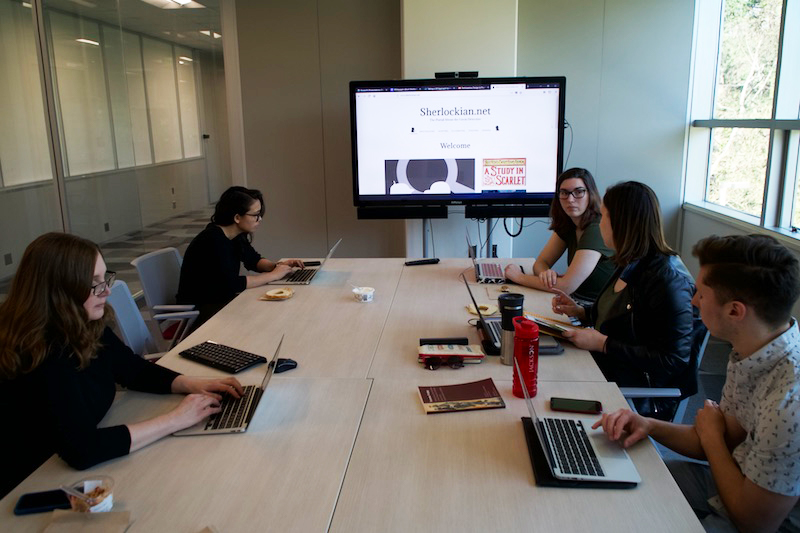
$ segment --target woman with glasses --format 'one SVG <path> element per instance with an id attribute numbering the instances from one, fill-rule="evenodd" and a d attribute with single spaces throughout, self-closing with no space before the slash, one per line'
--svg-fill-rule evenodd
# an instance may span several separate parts
<path id="1" fill-rule="evenodd" d="M 260 191 L 234 185 L 224 192 L 217 203 L 210 222 L 205 229 L 192 240 L 187 249 L 183 259 L 176 303 L 195 305 L 200 313 L 192 328 L 198 327 L 226 305 L 239 293 L 246 289 L 261 286 L 271 281 L 279 280 L 291 273 L 295 267 L 303 268 L 303 260 L 297 259 L 275 262 L 261 257 L 251 245 L 252 234 L 258 227 L 264 215 L 264 201 Z M 242 263 L 246 269 L 256 273 L 251 275 L 239 275 Z"/>
<path id="2" fill-rule="evenodd" d="M 505 270 L 505 278 L 516 283 L 537 289 L 551 291 L 558 289 L 586 303 L 593 302 L 606 282 L 614 272 L 614 266 L 609 258 L 613 253 L 603 242 L 599 229 L 600 209 L 600 196 L 591 173 L 586 169 L 574 168 L 563 172 L 556 180 L 556 197 L 552 202 L 550 211 L 552 235 L 535 261 L 532 274 L 524 274 L 518 265 L 508 265 Z M 568 267 L 563 275 L 554 270 L 553 266 L 566 250 Z"/>
<path id="3" fill-rule="evenodd" d="M 696 360 L 706 330 L 691 302 L 695 289 L 694 281 L 677 253 L 668 246 L 664 237 L 658 200 L 653 190 L 640 182 L 622 182 L 608 189 L 603 199 L 600 227 L 604 243 L 615 251 L 613 258 L 617 269 L 592 306 L 581 306 L 562 292 L 553 298 L 553 311 L 579 318 L 584 324 L 594 327 L 564 333 L 578 348 L 589 350 L 607 379 L 625 387 L 672 387 L 691 394 L 696 384 Z M 670 420 L 677 403 L 677 399 L 668 398 L 651 401 L 635 401 L 640 414 Z"/>
<path id="4" fill-rule="evenodd" d="M 25 250 L 5 301 L 0 307 L 0 403 L 7 431 L 0 441 L 0 497 L 5 495 L 54 453 L 75 468 L 80 469 L 135 451 L 163 437 L 194 424 L 219 410 L 220 393 L 241 394 L 242 387 L 235 378 L 205 380 L 184 376 L 140 358 L 121 342 L 107 326 L 114 315 L 106 302 L 115 275 L 107 271 L 102 255 L 94 243 L 69 234 L 48 233 L 34 240 Z M 134 390 L 161 394 L 180 393 L 188 394 L 174 410 L 145 421 L 101 428 L 97 427 L 114 401 L 117 384 Z"/>

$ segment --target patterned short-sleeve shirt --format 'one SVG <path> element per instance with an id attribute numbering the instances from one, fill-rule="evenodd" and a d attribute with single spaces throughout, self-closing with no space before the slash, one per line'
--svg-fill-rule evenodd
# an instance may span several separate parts
<path id="1" fill-rule="evenodd" d="M 790 328 L 779 337 L 750 356 L 742 359 L 736 351 L 730 354 L 720 408 L 727 414 L 732 415 L 747 432 L 746 439 L 733 450 L 733 457 L 746 477 L 755 484 L 772 492 L 790 496 L 800 496 L 800 333 L 797 322 L 793 319 Z"/>

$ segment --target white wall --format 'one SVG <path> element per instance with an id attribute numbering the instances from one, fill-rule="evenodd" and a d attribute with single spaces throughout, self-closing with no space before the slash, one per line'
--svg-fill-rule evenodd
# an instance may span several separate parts
<path id="1" fill-rule="evenodd" d="M 402 31 L 403 77 L 407 79 L 432 78 L 436 72 L 465 71 L 478 71 L 481 77 L 506 77 L 515 75 L 517 50 L 517 0 L 402 0 L 403 27 Z M 435 245 L 435 252 L 438 257 L 467 257 L 465 229 L 469 229 L 471 241 L 475 244 L 486 238 L 486 229 L 482 226 L 480 230 L 483 239 L 478 238 L 478 222 L 464 220 L 462 207 L 451 208 L 448 218 L 433 220 L 433 232 L 428 231 L 428 237 Z M 406 257 L 423 257 L 422 221 L 417 220 L 406 221 Z M 498 256 L 509 256 L 511 252 L 511 240 L 502 230 L 494 232 L 492 242 L 498 246 Z M 430 243 L 426 256 L 433 256 L 433 247 Z"/>
<path id="2" fill-rule="evenodd" d="M 648 183 L 658 195 L 665 217 L 665 229 L 670 242 L 677 245 L 678 222 L 682 197 L 682 170 L 693 25 L 693 3 L 652 0 L 561 0 L 519 0 L 517 49 L 507 38 L 516 32 L 507 26 L 517 15 L 513 2 L 472 2 L 467 10 L 462 2 L 408 0 L 404 1 L 404 71 L 407 77 L 428 77 L 436 70 L 479 69 L 482 75 L 509 75 L 532 76 L 566 75 L 566 117 L 573 127 L 572 149 L 564 168 L 583 166 L 596 176 L 601 192 L 618 181 L 634 179 Z M 511 242 L 499 222 L 492 239 L 499 244 L 499 256 L 529 257 L 537 255 L 549 235 L 546 218 L 537 223 L 528 219 L 522 234 Z M 452 216 L 446 221 L 435 221 L 437 248 L 437 256 L 464 256 L 464 217 Z M 407 223 L 407 254 L 420 256 L 422 235 L 419 223 Z M 565 133 L 565 156 L 569 148 L 570 132 Z M 507 64 L 507 60 L 517 55 L 517 66 Z M 474 224 L 469 228 L 475 241 Z M 472 54 L 477 46 L 482 52 Z"/>
<path id="3" fill-rule="evenodd" d="M 571 154 L 564 168 L 578 166 L 588 168 L 595 177 L 601 192 L 618 181 L 634 179 L 650 185 L 659 197 L 664 215 L 667 239 L 676 246 L 680 210 L 684 135 L 686 124 L 693 22 L 693 2 L 665 2 L 657 0 L 563 0 L 559 2 L 544 0 L 520 0 L 519 75 L 565 75 L 567 79 L 566 119 L 572 124 L 574 137 Z M 541 246 L 545 225 L 536 224 L 514 241 L 514 256 L 534 256 Z M 568 131 L 565 137 L 565 156 L 569 143 Z"/>

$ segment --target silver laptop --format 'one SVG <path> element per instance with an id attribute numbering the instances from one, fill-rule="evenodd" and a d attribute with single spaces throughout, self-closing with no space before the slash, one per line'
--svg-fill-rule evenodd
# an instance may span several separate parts
<path id="1" fill-rule="evenodd" d="M 501 327 L 501 318 L 497 317 L 488 319 L 484 318 L 480 310 L 480 307 L 476 301 L 466 278 L 462 273 L 461 275 L 479 318 L 479 325 L 484 332 L 485 338 L 489 339 L 499 353 L 501 345 L 502 328 Z"/>
<path id="2" fill-rule="evenodd" d="M 313 279 L 324 266 L 325 262 L 330 258 L 342 240 L 341 237 L 333 246 L 325 258 L 323 259 L 318 267 L 308 267 L 294 271 L 281 279 L 270 282 L 267 284 L 298 285 L 309 285 Z"/>
<path id="3" fill-rule="evenodd" d="M 496 355 L 500 354 L 502 333 L 501 321 L 501 317 L 493 317 L 487 318 L 482 315 L 480 308 L 475 299 L 468 282 L 463 274 L 461 275 L 479 318 L 479 324 L 484 333 L 485 338 L 489 340 L 494 349 L 490 351 L 485 345 L 484 349 L 491 355 Z M 539 338 L 539 355 L 555 355 L 563 353 L 564 349 L 558 341 L 550 335 L 542 334 Z"/>
<path id="4" fill-rule="evenodd" d="M 206 418 L 194 425 L 174 433 L 175 436 L 240 433 L 246 431 L 250 422 L 254 416 L 270 379 L 274 371 L 284 337 L 283 334 L 274 355 L 268 366 L 264 377 L 260 386 L 251 385 L 243 387 L 244 391 L 239 399 L 225 394 L 220 402 L 221 411 Z"/>
<path id="5" fill-rule="evenodd" d="M 526 387 L 521 386 L 536 434 L 552 474 L 556 479 L 565 480 L 617 483 L 639 483 L 641 479 L 632 461 L 626 451 L 617 443 L 610 440 L 601 428 L 591 429 L 596 420 L 558 417 L 538 417 Z M 514 360 L 518 374 L 521 374 L 518 362 Z"/>
<path id="6" fill-rule="evenodd" d="M 475 256 L 468 232 L 467 231 L 466 238 L 468 246 L 469 255 L 472 261 L 478 283 L 506 283 L 503 266 L 499 263 L 491 262 L 477 262 Z"/>

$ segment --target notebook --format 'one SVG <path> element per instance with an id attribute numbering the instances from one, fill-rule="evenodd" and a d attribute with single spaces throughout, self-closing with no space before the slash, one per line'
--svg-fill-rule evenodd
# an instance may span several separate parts
<path id="1" fill-rule="evenodd" d="M 326 261 L 331 257 L 338 246 L 342 241 L 341 237 L 333 246 L 318 267 L 308 267 L 294 271 L 287 276 L 281 279 L 269 282 L 268 284 L 297 285 L 309 285 L 313 279 L 324 266 Z"/>
<path id="2" fill-rule="evenodd" d="M 476 261 L 471 242 L 467 232 L 466 238 L 468 246 L 469 255 L 472 261 L 478 283 L 506 283 L 503 266 L 499 263 L 485 262 L 480 263 Z"/>
<path id="3" fill-rule="evenodd" d="M 530 417 L 522 418 L 527 443 L 537 485 L 601 488 L 628 488 L 636 486 L 641 480 L 635 466 L 626 451 L 617 443 L 610 440 L 601 428 L 592 429 L 595 420 L 586 418 L 538 417 L 526 387 L 522 387 Z M 517 361 L 513 360 L 518 373 L 521 373 Z"/>
<path id="4" fill-rule="evenodd" d="M 502 330 L 501 323 L 502 319 L 499 317 L 484 318 L 482 314 L 464 274 L 461 276 L 467 288 L 467 290 L 479 317 L 478 324 L 484 333 L 485 340 L 483 344 L 484 351 L 490 355 L 500 355 Z M 540 335 L 539 342 L 539 355 L 554 355 L 563 353 L 564 349 L 556 339 L 548 335 Z"/>
<path id="5" fill-rule="evenodd" d="M 194 425 L 174 433 L 175 436 L 182 436 L 237 433 L 245 432 L 259 405 L 269 381 L 274 371 L 284 337 L 283 334 L 268 367 L 260 386 L 249 385 L 244 387 L 244 392 L 239 399 L 225 394 L 220 402 L 221 411 L 206 418 Z"/>

